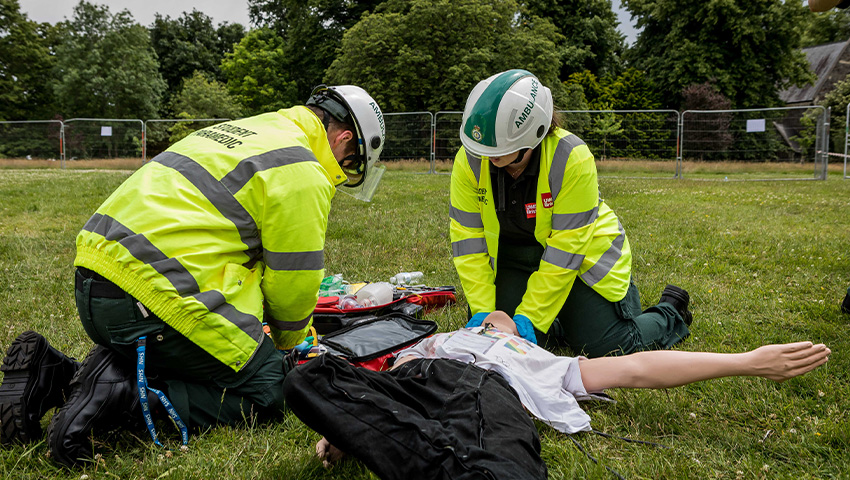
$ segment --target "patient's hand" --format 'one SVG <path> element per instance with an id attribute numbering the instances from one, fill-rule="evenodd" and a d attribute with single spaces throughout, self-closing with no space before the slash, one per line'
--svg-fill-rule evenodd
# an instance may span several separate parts
<path id="1" fill-rule="evenodd" d="M 329 468 L 334 463 L 341 459 L 346 455 L 346 454 L 331 444 L 329 442 L 325 437 L 322 437 L 316 445 L 316 453 L 322 461 L 325 468 Z"/>

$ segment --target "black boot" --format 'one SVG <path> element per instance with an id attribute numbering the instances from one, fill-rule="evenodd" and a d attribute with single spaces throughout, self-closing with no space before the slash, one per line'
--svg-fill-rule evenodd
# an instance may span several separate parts
<path id="1" fill-rule="evenodd" d="M 26 331 L 17 337 L 9 347 L 0 369 L 4 372 L 3 382 L 0 386 L 0 443 L 10 443 L 14 441 L 29 442 L 40 439 L 42 435 L 40 420 L 49 409 L 61 406 L 70 393 L 69 384 L 80 364 L 49 345 L 48 341 L 41 335 L 33 331 Z"/>
<path id="2" fill-rule="evenodd" d="M 688 309 L 690 297 L 687 291 L 679 287 L 672 285 L 667 285 L 662 293 L 659 303 L 669 303 L 678 311 L 686 325 L 690 326 L 693 320 L 692 314 Z"/>
<path id="3" fill-rule="evenodd" d="M 69 467 L 91 458 L 92 448 L 89 438 L 92 431 L 106 432 L 119 428 L 140 429 L 144 424 L 139 402 L 138 388 L 132 361 L 117 355 L 114 351 L 98 345 L 87 356 L 71 383 L 72 390 L 70 398 L 51 420 L 48 431 L 48 442 L 52 459 L 56 462 Z"/>
<path id="4" fill-rule="evenodd" d="M 850 314 L 850 288 L 848 288 L 847 293 L 841 305 L 841 309 L 843 313 Z"/>

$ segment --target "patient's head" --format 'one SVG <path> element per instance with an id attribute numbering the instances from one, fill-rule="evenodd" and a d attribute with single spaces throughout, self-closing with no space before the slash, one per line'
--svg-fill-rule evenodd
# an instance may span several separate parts
<path id="1" fill-rule="evenodd" d="M 497 329 L 503 332 L 510 333 L 514 335 L 518 335 L 515 323 L 509 315 L 502 311 L 497 310 L 489 314 L 482 323 L 482 325 L 490 324 Z"/>

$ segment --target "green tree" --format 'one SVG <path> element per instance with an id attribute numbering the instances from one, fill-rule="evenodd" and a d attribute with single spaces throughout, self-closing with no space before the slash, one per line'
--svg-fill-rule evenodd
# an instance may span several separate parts
<path id="1" fill-rule="evenodd" d="M 798 1 L 762 0 L 746 1 L 708 0 L 697 2 L 686 0 L 623 0 L 623 4 L 637 20 L 637 27 L 642 30 L 627 57 L 631 65 L 646 71 L 650 79 L 658 86 L 667 106 L 679 104 L 681 90 L 689 85 L 710 82 L 738 108 L 775 106 L 780 104 L 778 92 L 790 85 L 803 85 L 815 79 L 800 48 L 799 25 L 803 11 Z"/>
<path id="2" fill-rule="evenodd" d="M 108 7 L 81 1 L 74 9 L 74 17 L 66 24 L 67 32 L 57 49 L 57 81 L 55 91 L 66 116 L 110 118 L 155 118 L 165 89 L 165 83 L 159 74 L 156 56 L 151 46 L 148 30 L 134 22 L 129 12 L 125 10 L 114 15 L 109 12 Z"/>
<path id="3" fill-rule="evenodd" d="M 222 63 L 221 67 L 227 81 L 228 90 L 244 109 L 246 114 L 251 115 L 286 107 L 303 102 L 303 98 L 299 93 L 295 79 L 288 69 L 283 40 L 276 32 L 268 28 L 260 28 L 249 32 L 235 48 L 233 53 L 227 54 Z"/>
<path id="4" fill-rule="evenodd" d="M 248 0 L 249 14 L 252 24 L 272 30 L 282 39 L 281 48 L 284 62 L 281 66 L 281 72 L 296 83 L 297 97 L 302 100 L 307 98 L 314 86 L 322 82 L 325 72 L 335 58 L 344 32 L 358 22 L 364 12 L 375 10 L 384 0 Z"/>
<path id="5" fill-rule="evenodd" d="M 596 110 L 651 110 L 660 108 L 661 102 L 657 89 L 651 80 L 646 76 L 645 72 L 633 68 L 629 68 L 617 76 L 604 76 L 599 78 L 588 70 L 570 75 L 567 83 L 581 86 L 586 95 L 589 108 Z"/>
<path id="6" fill-rule="evenodd" d="M 242 117 L 242 108 L 230 94 L 224 84 L 208 77 L 206 73 L 196 71 L 191 76 L 184 79 L 180 90 L 173 97 L 169 108 L 174 117 L 184 121 L 176 122 L 148 122 L 146 134 L 148 156 L 152 157 L 163 151 L 170 145 L 184 138 L 194 131 L 210 125 L 210 121 L 200 122 L 193 122 L 188 120 L 197 119 L 233 119 Z"/>
<path id="7" fill-rule="evenodd" d="M 846 132 L 846 115 L 848 103 L 850 103 L 850 74 L 845 79 L 835 84 L 834 88 L 829 92 L 819 104 L 826 108 L 831 108 L 830 121 L 830 134 L 831 146 L 830 151 L 837 152 L 843 152 Z M 812 111 L 808 116 L 813 118 L 821 113 L 818 111 Z"/>
<path id="8" fill-rule="evenodd" d="M 183 79 L 189 77 L 196 71 L 208 73 L 218 81 L 224 80 L 219 67 L 225 54 L 232 51 L 234 44 L 239 42 L 244 35 L 244 27 L 238 24 L 223 23 L 216 29 L 213 25 L 211 18 L 194 8 L 191 13 L 184 12 L 182 16 L 176 19 L 157 14 L 150 28 L 151 43 L 159 60 L 161 74 L 168 86 L 168 96 L 172 98 L 179 90 Z"/>
<path id="9" fill-rule="evenodd" d="M 557 80 L 561 62 L 555 45 L 560 36 L 550 21 L 536 17 L 531 21 L 519 18 L 519 5 L 512 0 L 414 0 L 410 1 L 392 0 L 382 5 L 378 13 L 366 15 L 344 35 L 340 51 L 327 73 L 328 83 L 348 83 L 360 85 L 370 92 L 387 112 L 429 110 L 461 110 L 468 94 L 477 82 L 495 73 L 512 68 L 524 68 L 536 74 L 544 84 L 560 95 L 561 83 Z"/>
<path id="10" fill-rule="evenodd" d="M 241 107 L 229 93 L 225 85 L 213 79 L 208 78 L 205 74 L 196 70 L 192 75 L 184 80 L 182 87 L 172 101 L 172 111 L 186 118 L 239 118 L 242 114 Z"/>
<path id="11" fill-rule="evenodd" d="M 625 112 L 613 113 L 593 113 L 596 125 L 592 125 L 588 122 L 581 124 L 582 129 L 574 132 L 580 135 L 587 131 L 586 142 L 594 148 L 616 157 L 668 158 L 675 157 L 674 146 L 678 120 L 668 113 L 636 112 Z M 655 110 L 660 108 L 661 102 L 654 84 L 646 76 L 644 72 L 630 67 L 617 76 L 606 75 L 600 78 L 588 71 L 572 74 L 566 84 L 576 86 L 587 92 L 588 108 L 595 110 Z"/>
<path id="12" fill-rule="evenodd" d="M 622 125 L 622 119 L 618 118 L 614 112 L 610 111 L 613 108 L 608 104 L 601 104 L 601 110 L 606 111 L 593 119 L 590 131 L 596 138 L 601 137 L 601 160 L 605 160 L 607 151 L 611 150 L 611 144 L 609 141 L 609 137 L 621 136 L 624 132 Z"/>
<path id="13" fill-rule="evenodd" d="M 686 157 L 707 160 L 726 159 L 722 154 L 734 144 L 734 137 L 729 129 L 732 121 L 732 113 L 722 112 L 707 114 L 695 114 L 683 116 L 683 128 L 682 151 Z M 714 86 L 707 83 L 686 86 L 680 94 L 682 101 L 680 108 L 682 111 L 695 110 L 729 110 L 732 102 Z"/>
<path id="14" fill-rule="evenodd" d="M 617 75 L 621 70 L 621 55 L 625 49 L 624 36 L 617 31 L 618 22 L 610 0 L 522 0 L 528 15 L 545 18 L 552 22 L 562 36 L 557 45 L 561 58 L 560 78 L 565 79 L 571 74 L 587 70 L 597 75 Z"/>
<path id="15" fill-rule="evenodd" d="M 0 120 L 22 120 L 51 119 L 55 113 L 54 99 L 52 89 L 52 60 L 49 43 L 45 29 L 50 29 L 48 25 L 38 25 L 20 11 L 20 6 L 17 0 L 0 0 Z"/>
<path id="16" fill-rule="evenodd" d="M 573 133 L 579 134 L 587 130 L 591 124 L 590 114 L 584 111 L 589 110 L 589 108 L 583 87 L 576 83 L 563 82 L 555 95 L 553 99 L 556 110 L 578 111 L 579 112 L 562 113 L 558 113 L 556 118 L 559 122 L 561 127 Z"/>
<path id="17" fill-rule="evenodd" d="M 803 20 L 801 24 L 801 29 L 802 37 L 801 41 L 802 47 L 806 47 L 841 41 L 846 41 L 850 36 L 850 11 L 843 9 L 834 9 L 826 12 L 809 13 L 803 16 Z"/>
<path id="18" fill-rule="evenodd" d="M 219 58 L 221 59 L 228 53 L 233 52 L 235 45 L 239 43 L 246 33 L 245 27 L 237 23 L 227 23 L 226 22 L 219 24 L 216 31 L 217 37 L 216 45 Z M 223 79 L 217 78 L 221 81 Z"/>

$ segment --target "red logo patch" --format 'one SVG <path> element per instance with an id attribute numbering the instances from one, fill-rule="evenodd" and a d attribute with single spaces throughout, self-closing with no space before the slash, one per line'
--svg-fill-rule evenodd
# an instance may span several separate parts
<path id="1" fill-rule="evenodd" d="M 529 204 L 525 204 L 525 207 L 527 218 L 535 218 L 536 216 L 536 204 L 534 203 L 527 203 Z"/>
<path id="2" fill-rule="evenodd" d="M 542 197 L 542 201 L 544 208 L 552 208 L 554 204 L 554 201 L 551 194 L 549 193 L 544 193 L 540 196 Z"/>

